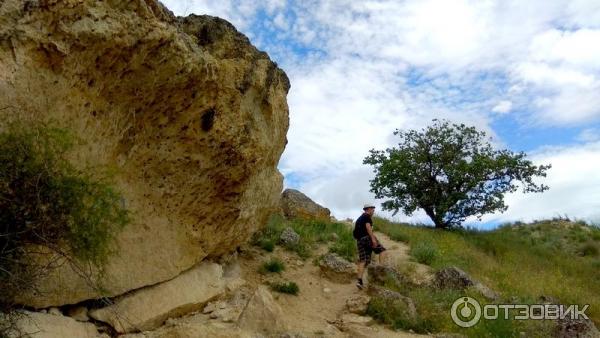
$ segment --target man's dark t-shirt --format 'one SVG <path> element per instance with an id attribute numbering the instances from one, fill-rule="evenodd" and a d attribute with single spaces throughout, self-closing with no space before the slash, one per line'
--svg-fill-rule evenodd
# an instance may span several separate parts
<path id="1" fill-rule="evenodd" d="M 371 218 L 368 214 L 364 213 L 356 220 L 355 225 L 354 234 L 354 238 L 359 239 L 361 238 L 369 235 L 366 228 L 366 224 L 369 223 L 372 227 L 373 223 Z"/>

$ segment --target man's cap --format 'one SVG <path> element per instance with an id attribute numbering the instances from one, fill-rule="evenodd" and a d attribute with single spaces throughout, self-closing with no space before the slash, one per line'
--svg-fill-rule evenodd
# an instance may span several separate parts
<path id="1" fill-rule="evenodd" d="M 363 210 L 370 208 L 375 208 L 375 206 L 371 203 L 366 203 L 365 205 L 364 203 Z"/>

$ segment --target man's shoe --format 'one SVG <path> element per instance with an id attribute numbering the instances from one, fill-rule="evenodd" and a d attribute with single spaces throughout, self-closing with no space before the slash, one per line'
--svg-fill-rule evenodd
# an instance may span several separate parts
<path id="1" fill-rule="evenodd" d="M 356 283 L 357 288 L 361 290 L 364 288 L 363 281 L 360 279 L 358 279 Z"/>

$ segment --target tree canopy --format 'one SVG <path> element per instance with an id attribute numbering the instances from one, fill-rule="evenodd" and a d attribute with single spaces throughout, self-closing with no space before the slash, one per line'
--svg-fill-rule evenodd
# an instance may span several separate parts
<path id="1" fill-rule="evenodd" d="M 399 210 L 410 216 L 419 208 L 424 210 L 438 228 L 445 228 L 459 225 L 469 217 L 474 216 L 480 219 L 485 214 L 508 210 L 503 197 L 506 193 L 515 192 L 521 185 L 524 193 L 545 191 L 550 187 L 535 182 L 533 178 L 546 176 L 546 172 L 552 165 L 534 165 L 523 152 L 516 153 L 506 149 L 495 149 L 484 132 L 463 124 L 455 124 L 445 120 L 433 120 L 433 124 L 421 130 L 402 131 L 397 129 L 393 134 L 401 138 L 398 147 L 388 148 L 384 151 L 372 149 L 362 163 L 374 166 L 375 177 L 370 182 L 372 191 L 378 199 L 386 199 L 382 205 L 383 209 L 393 211 L 395 215 Z"/>

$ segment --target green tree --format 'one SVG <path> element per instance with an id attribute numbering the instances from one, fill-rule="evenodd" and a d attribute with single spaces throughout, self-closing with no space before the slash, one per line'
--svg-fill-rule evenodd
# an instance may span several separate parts
<path id="1" fill-rule="evenodd" d="M 504 202 L 504 193 L 517 191 L 521 185 L 524 193 L 546 191 L 548 186 L 534 182 L 534 177 L 545 177 L 550 165 L 537 166 L 527 159 L 525 153 L 494 149 L 484 132 L 463 124 L 452 124 L 448 121 L 433 120 L 433 124 L 420 131 L 415 130 L 403 131 L 397 130 L 393 133 L 401 138 L 398 148 L 388 148 L 384 151 L 372 149 L 362 163 L 374 166 L 375 178 L 371 180 L 371 190 L 378 199 L 388 199 L 382 203 L 383 210 L 393 211 L 395 215 L 400 209 L 409 216 L 419 208 L 423 209 L 435 224 L 436 228 L 446 228 L 459 225 L 468 217 L 474 216 L 480 219 L 484 214 L 499 211 L 503 212 L 508 208 Z"/>

